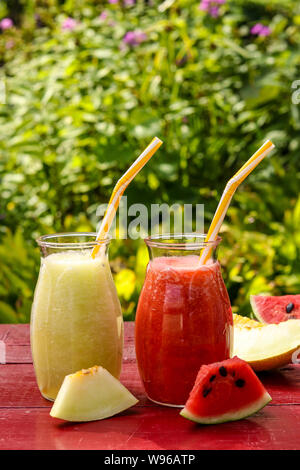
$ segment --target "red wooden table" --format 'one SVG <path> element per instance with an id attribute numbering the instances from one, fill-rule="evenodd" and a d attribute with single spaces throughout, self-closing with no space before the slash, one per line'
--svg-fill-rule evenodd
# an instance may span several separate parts
<path id="1" fill-rule="evenodd" d="M 40 396 L 35 379 L 29 343 L 29 325 L 0 325 L 0 359 L 5 344 L 6 354 L 6 363 L 0 365 L 0 449 L 81 449 L 128 450 L 138 449 L 151 450 L 242 449 L 252 450 L 261 449 L 300 449 L 300 365 L 290 365 L 278 371 L 260 374 L 260 377 L 273 399 L 271 403 L 258 413 L 247 419 L 234 422 L 208 426 L 198 425 L 180 417 L 178 409 L 155 405 L 146 398 L 139 377 L 136 364 L 133 337 L 134 323 L 125 323 L 125 341 L 124 360 L 121 381 L 140 400 L 136 406 L 119 415 L 105 420 L 86 423 L 68 423 L 49 417 L 51 403 Z"/>

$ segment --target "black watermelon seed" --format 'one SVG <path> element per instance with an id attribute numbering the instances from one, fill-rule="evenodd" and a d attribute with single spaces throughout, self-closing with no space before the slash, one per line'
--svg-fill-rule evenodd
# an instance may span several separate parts
<path id="1" fill-rule="evenodd" d="M 209 380 L 211 382 L 213 382 L 216 377 L 216 375 L 212 375 Z"/>
<path id="2" fill-rule="evenodd" d="M 245 384 L 245 380 L 243 379 L 238 379 L 235 381 L 235 385 L 240 388 L 242 388 Z"/>
<path id="3" fill-rule="evenodd" d="M 219 369 L 219 372 L 221 376 L 226 377 L 227 375 L 227 371 L 225 367 L 223 366 L 222 365 Z"/>
<path id="4" fill-rule="evenodd" d="M 294 306 L 295 305 L 291 302 L 287 304 L 286 308 L 286 312 L 289 313 L 293 310 Z"/>
<path id="5" fill-rule="evenodd" d="M 202 393 L 203 397 L 205 397 L 211 392 L 212 388 L 211 387 L 209 388 L 204 388 Z"/>

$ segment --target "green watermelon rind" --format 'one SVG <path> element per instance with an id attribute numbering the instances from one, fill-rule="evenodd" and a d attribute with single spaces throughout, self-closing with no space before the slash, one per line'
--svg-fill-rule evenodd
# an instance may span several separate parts
<path id="1" fill-rule="evenodd" d="M 256 298 L 268 297 L 276 299 L 276 297 L 282 298 L 287 296 L 272 296 L 271 294 L 265 293 L 261 293 L 263 294 L 254 295 L 250 295 L 250 302 L 254 315 L 259 322 L 267 324 L 272 322 L 269 322 L 260 315 L 259 310 L 259 306 L 257 305 Z M 298 297 L 298 295 L 300 299 L 300 294 L 295 294 L 294 297 Z M 279 323 L 280 321 L 275 322 L 275 320 L 271 323 Z M 281 321 L 285 321 L 289 318 L 285 318 L 287 319 Z"/>
<path id="2" fill-rule="evenodd" d="M 250 302 L 254 315 L 256 318 L 256 319 L 262 323 L 266 323 L 262 317 L 260 315 L 258 309 L 256 305 L 256 301 L 255 298 L 259 296 L 257 295 L 250 295 Z M 260 294 L 260 296 L 265 296 L 269 295 L 270 297 L 270 294 Z"/>
<path id="3" fill-rule="evenodd" d="M 248 417 L 259 411 L 269 403 L 272 399 L 268 392 L 264 392 L 263 396 L 262 396 L 257 400 L 239 410 L 233 411 L 228 412 L 218 416 L 214 416 L 208 417 L 198 416 L 190 412 L 186 407 L 181 410 L 180 415 L 194 422 L 201 424 L 218 424 L 227 422 L 240 420 Z"/>

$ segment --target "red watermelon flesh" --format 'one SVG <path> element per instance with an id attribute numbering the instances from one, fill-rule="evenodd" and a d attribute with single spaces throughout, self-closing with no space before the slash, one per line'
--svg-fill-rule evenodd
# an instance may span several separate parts
<path id="1" fill-rule="evenodd" d="M 179 413 L 184 417 L 196 422 L 206 424 L 212 424 L 241 419 L 246 417 L 256 412 L 266 405 L 272 399 L 250 366 L 244 361 L 236 357 L 224 361 L 202 366 L 199 371 L 193 388 L 183 410 Z"/>
<path id="2" fill-rule="evenodd" d="M 255 315 L 258 320 L 264 323 L 270 323 L 277 324 L 283 321 L 291 319 L 300 319 L 300 294 L 296 295 L 273 296 L 267 295 L 251 295 L 250 300 L 254 315 Z"/>

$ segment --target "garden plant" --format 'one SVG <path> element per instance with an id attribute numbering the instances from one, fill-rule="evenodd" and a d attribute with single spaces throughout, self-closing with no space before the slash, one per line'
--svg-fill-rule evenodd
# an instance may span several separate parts
<path id="1" fill-rule="evenodd" d="M 39 252 L 34 240 L 41 234 L 70 231 L 95 231 L 99 221 L 96 214 L 98 205 L 107 202 L 116 182 L 155 134 L 164 141 L 163 147 L 135 179 L 126 192 L 129 205 L 139 201 L 148 204 L 204 204 L 207 230 L 226 182 L 266 139 L 272 139 L 276 148 L 237 191 L 222 227 L 220 257 L 225 281 L 234 311 L 244 315 L 252 315 L 248 296 L 264 292 L 279 295 L 300 292 L 300 165 L 299 161 L 300 137 L 300 5 L 298 1 L 198 0 L 107 0 L 14 0 L 0 3 L 0 97 L 0 322 L 28 322 L 39 265 Z M 110 251 L 110 259 L 125 319 L 133 319 L 148 259 L 143 239 L 112 240 Z"/>

